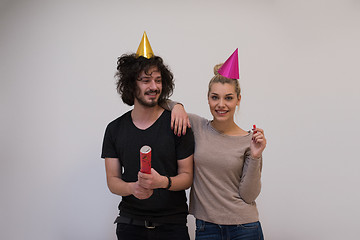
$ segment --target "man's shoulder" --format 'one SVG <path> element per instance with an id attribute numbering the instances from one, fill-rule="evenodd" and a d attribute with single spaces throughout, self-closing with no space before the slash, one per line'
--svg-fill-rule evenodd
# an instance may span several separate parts
<path id="1" fill-rule="evenodd" d="M 159 124 L 163 126 L 168 126 L 168 129 L 167 127 L 163 128 L 166 129 L 170 131 L 171 131 L 171 112 L 165 109 L 164 109 L 163 113 L 160 115 L 156 122 L 156 124 Z"/>
<path id="2" fill-rule="evenodd" d="M 126 124 L 129 120 L 130 118 L 131 120 L 131 110 L 130 110 L 119 117 L 110 122 L 108 125 L 109 128 L 116 128 L 123 124 Z"/>
<path id="3" fill-rule="evenodd" d="M 171 111 L 164 109 L 163 114 L 162 112 L 162 116 L 165 118 L 167 118 L 171 119 Z"/>

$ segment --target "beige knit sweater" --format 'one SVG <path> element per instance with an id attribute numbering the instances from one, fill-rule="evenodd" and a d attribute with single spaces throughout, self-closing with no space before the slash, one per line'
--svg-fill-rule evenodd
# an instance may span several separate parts
<path id="1" fill-rule="evenodd" d="M 221 134 L 213 128 L 208 120 L 193 114 L 189 114 L 190 119 L 195 138 L 194 169 L 194 179 L 190 195 L 190 213 L 198 219 L 218 224 L 231 225 L 248 223 L 258 221 L 258 213 L 255 201 L 260 192 L 261 186 L 261 177 L 262 159 L 252 159 L 250 156 L 250 144 L 252 136 L 251 132 L 245 136 L 232 136 Z"/>

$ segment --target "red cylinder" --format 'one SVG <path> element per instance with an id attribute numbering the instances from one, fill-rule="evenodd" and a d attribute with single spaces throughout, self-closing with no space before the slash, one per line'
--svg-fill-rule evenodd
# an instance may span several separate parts
<path id="1" fill-rule="evenodd" d="M 140 170 L 141 172 L 150 174 L 151 172 L 151 147 L 146 145 L 142 147 L 141 146 L 140 153 Z"/>

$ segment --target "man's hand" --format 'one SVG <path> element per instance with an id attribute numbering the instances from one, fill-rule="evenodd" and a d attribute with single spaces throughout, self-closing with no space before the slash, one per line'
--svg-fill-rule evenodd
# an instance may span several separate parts
<path id="1" fill-rule="evenodd" d="M 167 177 L 160 175 L 155 169 L 151 168 L 151 172 L 150 174 L 139 172 L 138 175 L 138 181 L 140 186 L 144 188 L 149 189 L 166 188 L 168 184 L 168 180 Z"/>
<path id="2" fill-rule="evenodd" d="M 150 197 L 153 193 L 153 191 L 152 189 L 148 189 L 143 187 L 139 184 L 139 181 L 132 183 L 131 188 L 132 186 L 132 195 L 139 199 L 146 199 Z"/>

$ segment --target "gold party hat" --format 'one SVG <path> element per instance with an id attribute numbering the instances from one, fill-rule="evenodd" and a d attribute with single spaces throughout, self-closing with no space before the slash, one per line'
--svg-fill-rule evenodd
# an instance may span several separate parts
<path id="1" fill-rule="evenodd" d="M 144 32 L 141 42 L 136 53 L 137 58 L 138 57 L 142 56 L 149 59 L 150 58 L 154 56 L 154 54 L 151 47 L 145 31 Z"/>

